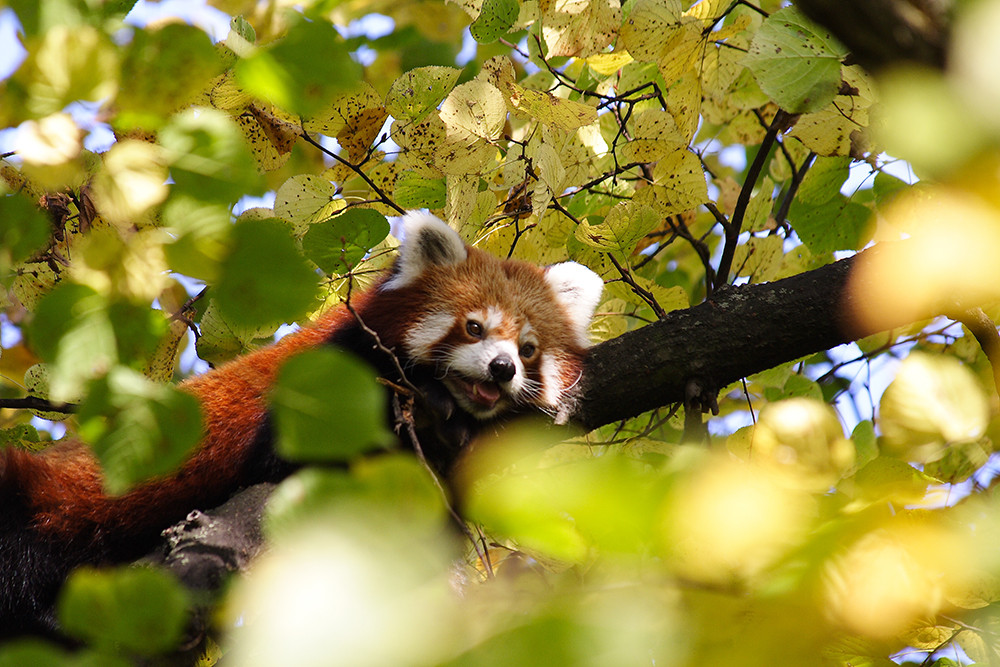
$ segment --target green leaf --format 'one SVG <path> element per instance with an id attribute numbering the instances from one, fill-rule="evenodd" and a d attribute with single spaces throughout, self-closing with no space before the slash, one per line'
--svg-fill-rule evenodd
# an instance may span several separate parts
<path id="1" fill-rule="evenodd" d="M 31 347 L 42 359 L 50 362 L 50 398 L 54 401 L 69 401 L 79 397 L 84 383 L 96 371 L 109 368 L 119 360 L 114 330 L 107 313 L 106 300 L 91 288 L 71 283 L 62 283 L 50 292 L 39 302 L 33 318 L 26 331 Z"/>
<path id="2" fill-rule="evenodd" d="M 0 667 L 129 667 L 130 663 L 124 659 L 107 653 L 100 653 L 77 649 L 70 651 L 39 639 L 32 638 L 5 642 L 0 649 Z"/>
<path id="3" fill-rule="evenodd" d="M 175 182 L 173 189 L 203 201 L 230 204 L 247 194 L 260 194 L 263 190 L 263 183 L 258 173 L 242 132 L 227 114 L 212 109 L 187 110 L 174 117 L 159 133 L 159 139 L 170 163 L 170 173 Z"/>
<path id="4" fill-rule="evenodd" d="M 171 386 L 152 382 L 137 372 L 121 367 L 115 367 L 105 377 L 91 383 L 87 397 L 81 405 L 78 414 L 80 435 L 91 444 L 104 469 L 105 486 L 109 493 L 120 494 L 148 478 L 172 472 L 181 464 L 202 438 L 201 406 L 194 397 Z"/>
<path id="5" fill-rule="evenodd" d="M 107 571 L 85 569 L 77 570 L 68 580 L 61 594 L 58 605 L 60 622 L 67 633 L 99 647 L 122 650 L 144 656 L 152 656 L 174 648 L 181 638 L 187 619 L 187 595 L 177 582 L 163 572 L 149 568 L 128 567 Z"/>
<path id="6" fill-rule="evenodd" d="M 390 115 L 397 119 L 421 120 L 426 114 L 436 109 L 438 105 L 453 89 L 463 71 L 453 67 L 427 66 L 407 71 L 393 82 L 386 99 L 386 108 Z"/>
<path id="7" fill-rule="evenodd" d="M 785 110 L 791 113 L 806 113 L 820 110 L 832 102 L 840 87 L 841 75 L 841 61 L 847 51 L 828 33 L 811 22 L 794 7 L 784 7 L 767 18 L 754 38 L 744 63 L 753 73 L 763 91 Z"/>
<path id="8" fill-rule="evenodd" d="M 872 212 L 866 207 L 853 202 L 838 192 L 832 199 L 821 205 L 813 205 L 795 201 L 789 210 L 789 219 L 795 231 L 811 252 L 817 255 L 839 250 L 858 250 L 870 239 L 871 230 L 868 223 Z"/>
<path id="9" fill-rule="evenodd" d="M 385 390 L 376 380 L 374 370 L 359 359 L 343 351 L 331 348 L 314 350 L 295 356 L 283 366 L 270 397 L 277 429 L 277 449 L 282 456 L 294 461 L 337 461 L 348 460 L 363 452 L 392 443 L 394 438 L 385 425 Z"/>
<path id="10" fill-rule="evenodd" d="M 51 230 L 51 225 L 40 209 L 26 197 L 20 194 L 12 194 L 0 197 L 0 219 L 3 223 L 0 227 L 0 278 L 7 284 L 10 278 L 9 273 L 14 266 L 28 259 L 37 252 L 44 248 L 48 241 Z"/>
<path id="11" fill-rule="evenodd" d="M 317 515 L 341 515 L 359 516 L 375 508 L 379 508 L 400 518 L 408 525 L 430 528 L 441 525 L 445 512 L 440 492 L 427 470 L 411 453 L 393 453 L 376 457 L 362 458 L 353 463 L 350 471 L 306 467 L 280 486 L 268 501 L 266 525 L 269 536 L 314 521 Z"/>
<path id="12" fill-rule="evenodd" d="M 196 198 L 175 193 L 163 207 L 162 216 L 164 227 L 168 229 L 173 240 L 163 247 L 169 267 L 178 273 L 211 283 L 218 279 L 219 265 L 226 255 L 230 235 L 233 226 L 229 209 L 226 205 L 215 202 L 204 202 Z"/>
<path id="13" fill-rule="evenodd" d="M 370 209 L 349 209 L 338 215 L 322 222 L 311 225 L 303 238 L 302 243 L 306 256 L 314 262 L 327 274 L 340 274 L 352 269 L 366 256 L 369 251 L 388 236 L 390 229 L 389 223 L 381 213 Z"/>
<path id="14" fill-rule="evenodd" d="M 419 208 L 438 209 L 444 207 L 446 200 L 446 179 L 430 179 L 423 176 L 414 171 L 407 170 L 398 175 L 394 186 L 393 197 L 397 204 L 406 209 L 415 209 Z"/>
<path id="15" fill-rule="evenodd" d="M 364 78 L 361 67 L 353 60 L 345 43 L 333 26 L 322 20 L 301 20 L 290 27 L 285 37 L 266 50 L 262 49 L 236 64 L 236 78 L 247 91 L 273 103 L 288 112 L 308 117 L 320 110 L 336 95 L 354 89 Z"/>
<path id="16" fill-rule="evenodd" d="M 119 112 L 114 124 L 121 126 L 157 127 L 168 115 L 185 106 L 208 85 L 213 78 L 222 73 L 222 61 L 208 35 L 197 27 L 180 23 L 172 23 L 157 29 L 136 30 L 126 52 L 122 68 L 122 78 L 129 83 L 120 89 L 117 99 Z"/>
<path id="17" fill-rule="evenodd" d="M 576 238 L 589 246 L 606 251 L 616 251 L 626 255 L 631 254 L 639 241 L 659 224 L 660 216 L 652 208 L 627 201 L 615 205 L 602 222 L 593 225 L 583 220 L 576 230 Z"/>
<path id="18" fill-rule="evenodd" d="M 317 276 L 297 250 L 287 225 L 278 219 L 248 220 L 237 222 L 232 231 L 232 249 L 221 265 L 221 277 L 214 289 L 214 297 L 223 316 L 236 325 L 255 327 L 293 321 L 303 316 L 310 307 L 317 305 Z"/>
<path id="19" fill-rule="evenodd" d="M 517 20 L 520 9 L 519 2 L 515 0 L 484 0 L 480 14 L 470 26 L 471 35 L 479 44 L 488 44 L 494 42 L 509 31 Z"/>
<path id="20" fill-rule="evenodd" d="M 856 453 L 856 465 L 860 467 L 865 465 L 875 459 L 879 453 L 877 441 L 874 426 L 871 420 L 866 420 L 858 423 L 851 435 L 851 439 L 854 444 Z"/>
<path id="21" fill-rule="evenodd" d="M 818 157 L 807 173 L 800 186 L 797 196 L 797 201 L 803 204 L 818 206 L 831 201 L 839 194 L 842 187 L 849 175 L 849 168 L 852 160 L 848 157 Z"/>

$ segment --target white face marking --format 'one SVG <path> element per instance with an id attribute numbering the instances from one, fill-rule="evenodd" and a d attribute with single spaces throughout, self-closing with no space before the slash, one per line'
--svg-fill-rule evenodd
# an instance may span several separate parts
<path id="1" fill-rule="evenodd" d="M 553 408 L 557 406 L 563 390 L 561 386 L 561 381 L 560 364 L 556 359 L 548 355 L 544 355 L 541 361 L 540 368 L 540 372 L 543 391 L 542 400 L 547 406 Z"/>
<path id="2" fill-rule="evenodd" d="M 418 322 L 408 330 L 404 338 L 404 343 L 410 356 L 421 361 L 430 361 L 433 347 L 445 338 L 455 324 L 455 318 L 453 314 L 445 312 L 432 313 Z"/>

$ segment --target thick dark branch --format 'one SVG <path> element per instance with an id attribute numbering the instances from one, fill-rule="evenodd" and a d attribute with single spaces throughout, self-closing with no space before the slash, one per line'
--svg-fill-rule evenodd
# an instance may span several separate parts
<path id="1" fill-rule="evenodd" d="M 876 71 L 900 62 L 909 62 L 939 68 L 945 67 L 949 34 L 948 11 L 953 3 L 949 0 L 796 0 L 795 5 L 814 21 L 828 29 L 850 50 L 855 60 L 869 70 Z"/>
<path id="2" fill-rule="evenodd" d="M 578 405 L 571 419 L 589 430 L 685 399 L 685 390 L 691 380 L 719 389 L 744 377 L 876 332 L 864 330 L 849 322 L 850 306 L 845 288 L 855 257 L 772 283 L 727 288 L 704 303 L 689 309 L 670 312 L 661 320 L 593 347 L 579 388 Z"/>

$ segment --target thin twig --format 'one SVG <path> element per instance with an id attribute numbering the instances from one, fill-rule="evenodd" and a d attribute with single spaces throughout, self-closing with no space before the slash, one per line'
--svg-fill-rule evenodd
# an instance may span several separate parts
<path id="1" fill-rule="evenodd" d="M 762 172 L 779 133 L 785 129 L 793 116 L 779 109 L 771 123 L 755 157 L 748 170 L 746 178 L 740 193 L 731 219 L 725 229 L 725 242 L 714 286 L 716 291 L 728 283 L 733 260 L 741 231 L 744 217 L 752 195 L 753 190 Z"/>

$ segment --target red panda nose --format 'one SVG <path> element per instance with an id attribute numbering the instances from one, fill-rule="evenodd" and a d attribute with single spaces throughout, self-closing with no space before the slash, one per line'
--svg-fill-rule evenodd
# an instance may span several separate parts
<path id="1" fill-rule="evenodd" d="M 489 370 L 492 377 L 495 381 L 502 382 L 510 381 L 514 376 L 516 372 L 516 368 L 512 360 L 507 355 L 500 355 L 493 359 L 489 364 Z"/>

